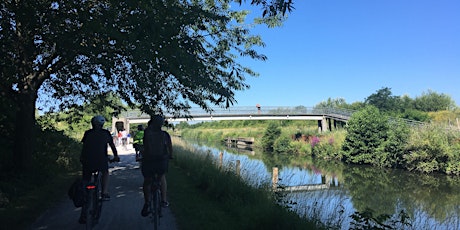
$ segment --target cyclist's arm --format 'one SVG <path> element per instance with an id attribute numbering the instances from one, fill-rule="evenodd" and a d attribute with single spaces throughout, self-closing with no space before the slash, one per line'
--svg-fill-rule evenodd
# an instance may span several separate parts
<path id="1" fill-rule="evenodd" d="M 166 132 L 167 140 L 167 145 L 166 147 L 168 148 L 169 158 L 172 159 L 173 157 L 173 151 L 171 138 L 169 134 L 169 133 Z"/>
<path id="2" fill-rule="evenodd" d="M 114 156 L 114 160 L 117 161 L 119 161 L 119 158 L 117 150 L 115 146 L 112 138 L 111 137 L 108 143 L 111 149 Z"/>

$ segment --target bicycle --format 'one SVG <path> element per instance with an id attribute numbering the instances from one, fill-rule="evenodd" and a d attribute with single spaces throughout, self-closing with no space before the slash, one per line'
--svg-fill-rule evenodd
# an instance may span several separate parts
<path id="1" fill-rule="evenodd" d="M 93 228 L 97 223 L 101 214 L 102 208 L 102 171 L 96 171 L 91 174 L 91 179 L 85 186 L 85 202 L 83 207 L 85 211 L 86 221 L 86 229 L 89 230 Z"/>
<path id="2" fill-rule="evenodd" d="M 155 173 L 154 178 L 154 179 L 152 183 L 149 196 L 150 200 L 148 204 L 148 209 L 150 214 L 151 222 L 153 222 L 154 226 L 154 230 L 157 230 L 160 224 L 160 217 L 162 217 L 161 210 L 162 212 L 162 208 L 161 187 L 161 176 Z"/>
<path id="3" fill-rule="evenodd" d="M 85 213 L 86 220 L 86 229 L 91 230 L 98 222 L 101 215 L 103 200 L 102 182 L 102 178 L 103 172 L 98 170 L 91 173 L 90 181 L 85 184 L 85 194 L 84 199 L 83 209 Z M 116 161 L 112 159 L 108 161 L 111 163 Z"/>

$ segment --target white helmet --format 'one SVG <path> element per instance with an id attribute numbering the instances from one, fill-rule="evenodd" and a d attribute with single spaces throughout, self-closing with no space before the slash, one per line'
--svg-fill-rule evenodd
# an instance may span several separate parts
<path id="1" fill-rule="evenodd" d="M 103 126 L 105 122 L 105 118 L 103 116 L 99 115 L 96 115 L 98 116 L 94 116 L 91 120 L 91 123 L 94 129 L 95 128 L 102 128 L 102 126 Z"/>

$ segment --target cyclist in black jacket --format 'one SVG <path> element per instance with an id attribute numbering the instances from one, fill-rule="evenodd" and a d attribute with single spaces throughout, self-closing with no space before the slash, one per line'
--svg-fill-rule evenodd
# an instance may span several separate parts
<path id="1" fill-rule="evenodd" d="M 105 121 L 105 117 L 99 115 L 92 117 L 91 123 L 93 128 L 85 132 L 82 140 L 83 144 L 83 149 L 81 155 L 80 160 L 82 164 L 82 176 L 84 181 L 90 181 L 91 173 L 95 171 L 103 171 L 102 179 L 102 183 L 103 199 L 108 200 L 111 198 L 108 194 L 108 157 L 107 144 L 111 147 L 114 157 L 111 161 L 119 161 L 118 153 L 116 148 L 113 142 L 113 139 L 109 131 L 102 128 Z"/>
<path id="2" fill-rule="evenodd" d="M 161 130 L 164 120 L 163 116 L 155 115 L 148 121 L 148 126 L 145 130 L 143 139 L 144 149 L 142 161 L 142 174 L 144 178 L 143 189 L 145 203 L 141 212 L 141 215 L 145 217 L 149 214 L 148 211 L 149 195 L 154 175 L 157 174 L 161 176 L 161 184 L 162 204 L 163 208 L 169 206 L 166 195 L 167 187 L 165 173 L 167 172 L 169 159 L 172 159 L 172 144 L 170 135 L 166 132 Z"/>

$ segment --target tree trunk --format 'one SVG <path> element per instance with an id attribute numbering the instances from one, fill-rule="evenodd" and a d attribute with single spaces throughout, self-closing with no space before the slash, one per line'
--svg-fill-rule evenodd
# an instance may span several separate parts
<path id="1" fill-rule="evenodd" d="M 24 92 L 18 95 L 16 102 L 17 102 L 15 133 L 13 157 L 15 168 L 15 170 L 19 171 L 23 171 L 31 169 L 32 161 L 32 156 L 35 150 L 36 137 L 35 136 L 35 109 L 36 93 L 28 91 L 29 92 Z"/>

